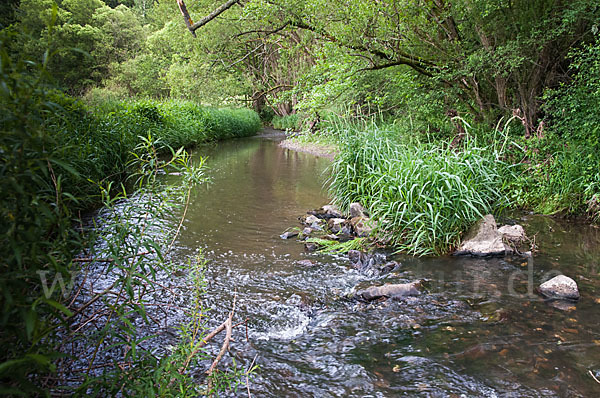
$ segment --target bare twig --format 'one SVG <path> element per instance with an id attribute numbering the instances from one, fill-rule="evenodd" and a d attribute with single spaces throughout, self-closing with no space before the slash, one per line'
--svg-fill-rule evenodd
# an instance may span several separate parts
<path id="1" fill-rule="evenodd" d="M 168 254 L 172 248 L 173 245 L 180 232 L 182 226 L 185 220 L 186 215 L 188 210 L 190 201 L 192 186 L 190 185 L 187 192 L 185 207 L 176 231 L 165 253 L 166 254 Z"/>
<path id="2" fill-rule="evenodd" d="M 226 335 L 224 340 L 220 351 L 210 367 L 206 373 L 208 378 L 208 388 L 209 394 L 212 389 L 212 380 L 210 377 L 213 373 L 215 368 L 228 350 L 232 339 L 232 321 L 235 309 L 237 294 L 234 297 L 233 306 L 228 318 L 224 323 L 226 331 Z"/>
<path id="3" fill-rule="evenodd" d="M 195 349 L 188 356 L 185 363 L 179 370 L 180 373 L 183 373 L 189 365 L 192 359 L 198 352 L 202 348 L 207 345 L 209 341 L 224 330 L 228 330 L 226 336 L 223 346 L 227 345 L 227 349 L 231 340 L 231 332 L 233 328 L 246 322 L 242 322 L 232 326 L 232 321 L 235 309 L 236 296 L 234 298 L 233 307 L 227 319 L 223 323 L 218 326 L 198 343 Z M 215 367 L 221 359 L 223 355 L 218 355 L 211 367 L 207 373 L 211 374 Z"/>
<path id="4" fill-rule="evenodd" d="M 588 371 L 589 373 L 596 382 L 600 384 L 600 380 L 598 380 L 591 370 Z"/>

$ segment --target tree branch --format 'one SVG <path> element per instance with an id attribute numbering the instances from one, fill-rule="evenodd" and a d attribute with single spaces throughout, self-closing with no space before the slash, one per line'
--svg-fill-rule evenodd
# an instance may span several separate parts
<path id="1" fill-rule="evenodd" d="M 196 36 L 195 31 L 206 24 L 214 19 L 227 10 L 240 1 L 241 0 L 229 0 L 217 8 L 212 12 L 194 24 L 188 12 L 183 0 L 177 0 L 180 10 L 184 18 L 187 27 L 195 38 Z"/>
<path id="2" fill-rule="evenodd" d="M 381 69 L 398 65 L 406 65 L 412 68 L 419 73 L 431 77 L 432 73 L 428 71 L 432 69 L 437 69 L 437 67 L 434 63 L 419 57 L 407 53 L 401 52 L 396 50 L 396 57 L 391 56 L 383 51 L 366 47 L 367 46 L 342 42 L 337 38 L 324 31 L 318 29 L 301 21 L 289 21 L 289 25 L 302 29 L 308 30 L 320 35 L 326 39 L 341 46 L 357 51 L 361 51 L 369 53 L 389 62 L 388 63 L 365 69 L 368 70 Z"/>

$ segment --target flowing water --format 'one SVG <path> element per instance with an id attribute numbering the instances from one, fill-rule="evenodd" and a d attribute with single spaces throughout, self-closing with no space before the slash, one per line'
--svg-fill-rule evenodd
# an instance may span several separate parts
<path id="1" fill-rule="evenodd" d="M 301 241 L 280 239 L 279 235 L 289 227 L 298 226 L 298 216 L 329 201 L 323 187 L 328 160 L 280 148 L 273 138 L 258 137 L 224 142 L 214 147 L 197 149 L 196 155 L 208 156 L 212 183 L 195 191 L 177 245 L 177 256 L 183 262 L 200 248 L 208 261 L 206 276 L 209 284 L 206 302 L 215 323 L 224 320 L 237 293 L 236 322 L 248 318 L 248 340 L 243 326 L 235 328 L 231 354 L 246 368 L 255 359 L 260 368 L 251 380 L 250 389 L 254 396 L 291 397 L 387 397 L 396 396 L 535 397 L 539 396 L 584 397 L 600 396 L 600 386 L 591 375 L 600 378 L 600 231 L 589 226 L 556 221 L 546 217 L 520 215 L 508 222 L 520 222 L 535 239 L 539 250 L 533 258 L 482 258 L 450 257 L 427 258 L 397 257 L 401 269 L 383 277 L 370 277 L 360 274 L 342 257 L 306 253 Z M 369 304 L 350 299 L 354 290 L 375 284 L 405 282 L 425 278 L 426 291 L 420 296 Z M 532 290 L 557 271 L 577 279 L 582 295 L 580 302 L 561 306 L 543 301 Z M 307 258 L 314 266 L 304 265 Z M 237 394 L 248 396 L 244 389 Z"/>

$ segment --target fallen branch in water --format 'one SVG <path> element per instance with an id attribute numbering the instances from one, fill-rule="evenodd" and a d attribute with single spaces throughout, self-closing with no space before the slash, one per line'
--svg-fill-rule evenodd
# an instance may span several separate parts
<path id="1" fill-rule="evenodd" d="M 217 356 L 206 373 L 208 378 L 210 377 L 218 364 L 228 350 L 232 340 L 232 331 L 234 327 L 244 324 L 247 324 L 247 319 L 243 322 L 233 325 L 233 318 L 235 310 L 237 296 L 235 294 L 232 309 L 227 319 L 223 323 L 218 326 L 199 342 L 193 351 L 188 356 L 183 366 L 179 369 L 179 373 L 182 373 L 186 370 L 194 356 L 198 353 L 198 351 L 207 345 L 213 338 L 224 330 L 227 332 L 221 348 Z M 212 388 L 211 382 L 209 378 L 208 390 L 209 392 Z"/>

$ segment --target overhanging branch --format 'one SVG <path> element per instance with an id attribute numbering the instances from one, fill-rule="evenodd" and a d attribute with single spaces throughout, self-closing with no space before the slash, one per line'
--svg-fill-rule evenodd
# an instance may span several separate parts
<path id="1" fill-rule="evenodd" d="M 188 12 L 183 0 L 177 0 L 178 5 L 183 16 L 187 27 L 194 37 L 196 37 L 195 31 L 206 24 L 214 19 L 227 10 L 240 1 L 241 0 L 229 0 L 217 8 L 212 12 L 194 24 Z"/>

